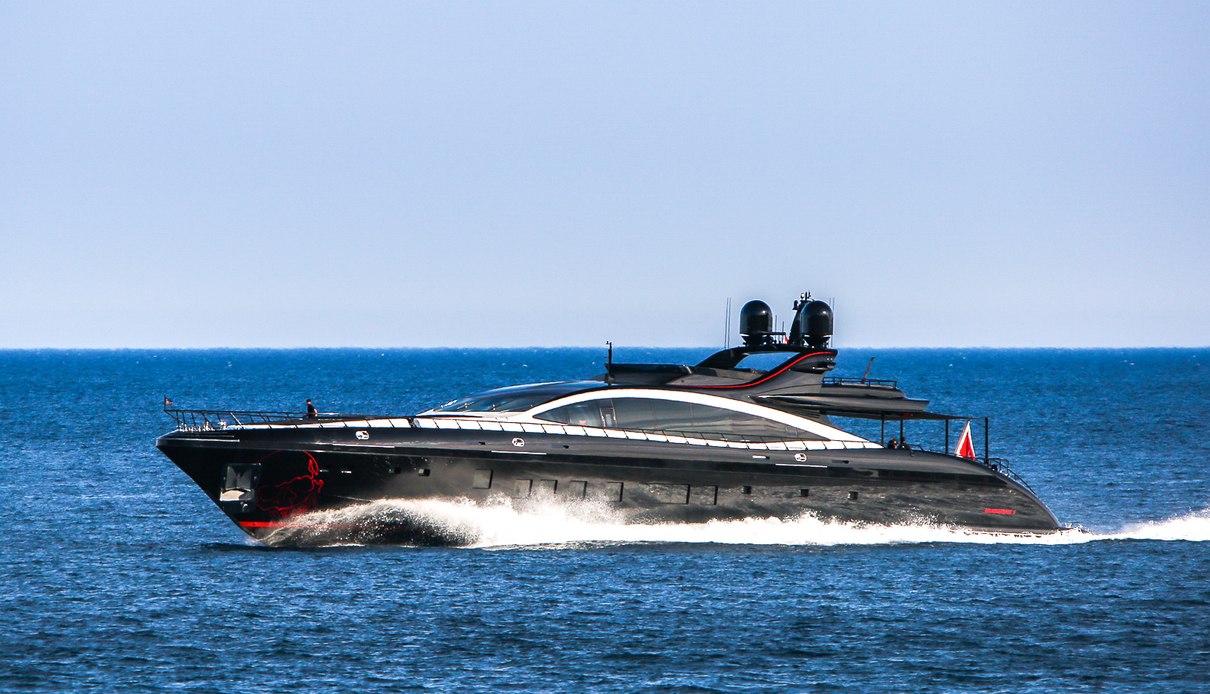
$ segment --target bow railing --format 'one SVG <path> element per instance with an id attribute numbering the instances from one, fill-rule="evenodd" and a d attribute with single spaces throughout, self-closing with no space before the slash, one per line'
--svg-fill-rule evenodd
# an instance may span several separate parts
<path id="1" fill-rule="evenodd" d="M 165 408 L 164 412 L 174 420 L 178 431 L 218 431 L 233 426 L 240 426 L 250 424 L 258 424 L 313 421 L 316 417 L 309 418 L 297 412 L 269 411 L 207 410 Z M 331 414 L 321 415 L 317 418 L 332 418 Z"/>

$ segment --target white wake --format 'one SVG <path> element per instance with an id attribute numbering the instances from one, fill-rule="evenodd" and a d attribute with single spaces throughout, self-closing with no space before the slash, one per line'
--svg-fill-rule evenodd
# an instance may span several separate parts
<path id="1" fill-rule="evenodd" d="M 927 524 L 882 525 L 825 521 L 808 514 L 794 519 L 758 518 L 700 523 L 627 523 L 608 505 L 581 504 L 567 505 L 550 501 L 478 505 L 469 501 L 385 500 L 333 511 L 317 512 L 301 516 L 265 540 L 272 545 L 322 545 L 378 543 L 444 545 L 484 548 L 565 547 L 652 543 L 812 546 L 951 543 L 1060 545 L 1115 540 L 1210 541 L 1210 508 L 1164 520 L 1128 525 L 1114 532 L 1100 533 L 1074 529 L 1042 535 L 995 534 Z M 410 528 L 406 536 L 382 536 L 371 529 L 401 527 Z"/>
<path id="2" fill-rule="evenodd" d="M 1195 512 L 1159 521 L 1153 521 L 1131 524 L 1116 533 L 1097 536 L 1097 539 L 1124 539 L 1174 541 L 1210 541 L 1210 509 L 1203 509 Z"/>

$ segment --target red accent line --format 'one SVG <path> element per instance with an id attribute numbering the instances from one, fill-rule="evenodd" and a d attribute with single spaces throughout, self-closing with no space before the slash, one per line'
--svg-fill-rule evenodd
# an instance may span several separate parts
<path id="1" fill-rule="evenodd" d="M 364 529 L 365 526 L 352 523 L 316 523 L 308 527 L 318 530 L 329 531 L 354 531 Z M 238 521 L 237 524 L 242 528 L 272 528 L 285 527 L 293 525 L 292 519 L 285 521 Z"/>
<path id="2" fill-rule="evenodd" d="M 805 354 L 784 365 L 784 366 L 757 379 L 743 384 L 727 385 L 684 385 L 679 387 L 703 389 L 725 389 L 746 388 L 758 385 L 775 377 L 780 375 L 791 368 L 804 360 L 814 356 L 829 354 L 834 355 L 837 353 L 832 350 L 824 350 Z"/>
<path id="3" fill-rule="evenodd" d="M 993 508 L 985 508 L 983 512 L 986 514 L 1009 515 L 1014 515 L 1017 513 L 1015 509 Z"/>

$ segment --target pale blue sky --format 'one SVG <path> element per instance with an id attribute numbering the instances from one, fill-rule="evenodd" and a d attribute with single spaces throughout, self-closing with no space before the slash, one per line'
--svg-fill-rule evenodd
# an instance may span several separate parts
<path id="1" fill-rule="evenodd" d="M 776 3 L 303 3 L 221 2 L 73 3 L 0 2 L 0 347 L 572 345 L 710 345 L 723 342 L 724 301 L 764 298 L 784 315 L 800 289 L 836 299 L 838 346 L 1210 345 L 1210 2 Z"/>

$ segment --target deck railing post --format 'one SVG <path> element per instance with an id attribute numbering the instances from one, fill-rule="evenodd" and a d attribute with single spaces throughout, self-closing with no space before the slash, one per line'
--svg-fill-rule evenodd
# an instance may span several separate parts
<path id="1" fill-rule="evenodd" d="M 989 449 L 989 417 L 984 417 L 984 456 L 984 461 L 990 462 Z"/>

